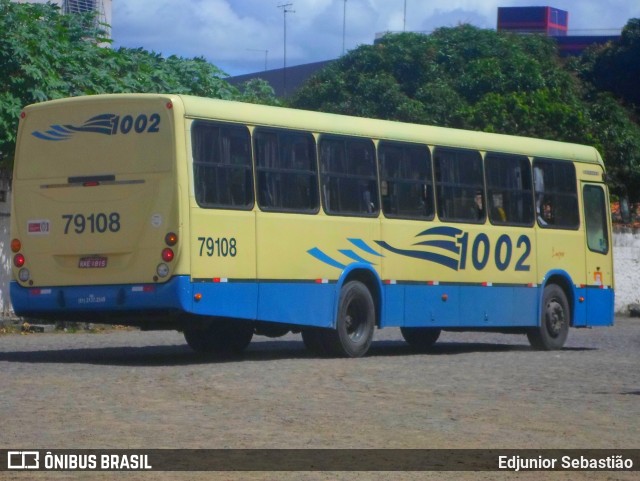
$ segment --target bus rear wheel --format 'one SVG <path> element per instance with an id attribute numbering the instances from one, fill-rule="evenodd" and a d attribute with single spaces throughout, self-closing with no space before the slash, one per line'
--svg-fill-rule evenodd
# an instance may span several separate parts
<path id="1" fill-rule="evenodd" d="M 557 350 L 562 349 L 567 339 L 570 321 L 570 312 L 568 302 L 565 294 L 562 288 L 555 284 L 550 284 L 544 288 L 540 325 L 527 331 L 527 337 L 532 347 L 539 350 Z"/>
<path id="2" fill-rule="evenodd" d="M 233 355 L 241 353 L 250 343 L 254 332 L 254 326 L 250 323 L 225 319 L 217 319 L 212 321 L 202 328 L 193 328 L 185 329 L 184 336 L 187 343 L 192 349 L 199 353 L 215 355 Z"/>
<path id="3" fill-rule="evenodd" d="M 432 347 L 438 339 L 441 333 L 441 329 L 436 328 L 416 327 L 401 327 L 401 333 L 406 342 L 415 350 L 420 351 L 424 351 Z"/>
<path id="4" fill-rule="evenodd" d="M 345 284 L 341 290 L 336 322 L 336 328 L 322 332 L 322 345 L 328 354 L 343 357 L 360 357 L 366 354 L 372 342 L 375 325 L 375 305 L 369 289 L 360 281 L 350 281 Z"/>

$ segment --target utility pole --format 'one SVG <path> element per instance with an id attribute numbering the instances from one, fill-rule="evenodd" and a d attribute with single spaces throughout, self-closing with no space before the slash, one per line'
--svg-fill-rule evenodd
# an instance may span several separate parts
<path id="1" fill-rule="evenodd" d="M 344 57 L 345 51 L 345 46 L 346 26 L 346 8 L 347 0 L 344 0 L 343 15 L 343 29 L 342 50 L 342 54 Z"/>
<path id="2" fill-rule="evenodd" d="M 283 78 L 283 97 L 286 97 L 287 85 L 287 77 L 286 73 L 287 63 L 286 64 L 287 56 L 287 38 L 286 19 L 287 13 L 295 13 L 295 11 L 290 9 L 293 5 L 293 3 L 287 3 L 276 6 L 277 8 L 281 8 L 283 12 L 284 32 L 284 55 Z"/>
<path id="3" fill-rule="evenodd" d="M 403 32 L 407 31 L 406 30 L 406 20 L 407 4 L 407 0 L 404 0 L 404 7 L 403 24 Z"/>

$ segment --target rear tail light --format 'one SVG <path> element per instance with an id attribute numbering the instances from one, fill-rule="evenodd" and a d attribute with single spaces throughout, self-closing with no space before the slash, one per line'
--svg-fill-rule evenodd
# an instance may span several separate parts
<path id="1" fill-rule="evenodd" d="M 166 262 L 171 262 L 174 258 L 175 255 L 173 250 L 169 248 L 165 248 L 162 252 L 162 259 Z"/>
<path id="2" fill-rule="evenodd" d="M 19 270 L 18 276 L 19 280 L 23 282 L 27 282 L 29 280 L 30 276 L 30 272 L 28 269 L 24 268 L 23 268 Z"/>
<path id="3" fill-rule="evenodd" d="M 24 265 L 26 261 L 26 260 L 23 254 L 21 254 L 19 253 L 15 255 L 13 259 L 14 265 L 19 268 L 22 268 Z"/>
<path id="4" fill-rule="evenodd" d="M 166 263 L 162 263 L 157 266 L 157 270 L 156 271 L 159 278 L 164 278 L 168 276 L 170 271 L 169 267 Z"/>
<path id="5" fill-rule="evenodd" d="M 165 242 L 167 246 L 171 247 L 176 245 L 178 241 L 178 237 L 176 233 L 170 232 L 165 237 Z"/>
<path id="6" fill-rule="evenodd" d="M 14 238 L 11 242 L 11 249 L 13 253 L 16 253 L 20 251 L 21 249 L 21 241 L 18 239 Z"/>
<path id="7" fill-rule="evenodd" d="M 26 263 L 26 259 L 24 255 L 20 252 L 22 248 L 21 242 L 18 238 L 11 239 L 11 249 L 14 254 L 13 261 L 14 266 L 19 269 L 18 276 L 18 281 L 25 282 L 29 281 L 30 285 L 34 283 L 28 279 L 30 279 L 30 273 L 29 269 L 23 267 Z"/>
<path id="8" fill-rule="evenodd" d="M 175 253 L 172 247 L 176 246 L 178 242 L 178 236 L 175 232 L 170 232 L 165 235 L 164 240 L 165 245 L 168 246 L 163 249 L 161 253 L 161 257 L 164 262 L 159 264 L 156 269 L 156 275 L 154 276 L 154 280 L 157 281 L 161 278 L 165 278 L 169 276 L 171 270 L 167 264 L 173 261 L 175 257 Z"/>

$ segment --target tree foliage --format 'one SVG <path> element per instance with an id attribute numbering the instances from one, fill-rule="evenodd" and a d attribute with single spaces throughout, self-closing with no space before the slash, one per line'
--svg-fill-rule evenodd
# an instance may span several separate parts
<path id="1" fill-rule="evenodd" d="M 407 33 L 390 35 L 373 45 L 358 47 L 309 80 L 292 101 L 293 106 L 309 109 L 484 131 L 590 144 L 599 148 L 607 163 L 613 188 L 617 193 L 635 192 L 640 176 L 640 128 L 630 120 L 628 113 L 611 96 L 588 88 L 573 69 L 566 68 L 557 54 L 555 43 L 547 37 L 534 35 L 525 36 L 479 29 L 468 25 L 453 28 L 441 28 L 429 35 Z"/>
<path id="2" fill-rule="evenodd" d="M 0 160 L 5 164 L 12 162 L 19 114 L 24 105 L 47 100 L 71 96 L 106 93 L 174 93 L 226 99 L 255 100 L 265 103 L 276 103 L 274 93 L 254 85 L 241 91 L 226 82 L 222 71 L 201 57 L 189 59 L 175 56 L 164 58 L 159 54 L 141 49 L 120 48 L 116 50 L 106 47 L 110 42 L 102 25 L 98 24 L 94 14 L 63 15 L 55 4 L 14 3 L 7 0 L 0 0 L 0 108 Z"/>
<path id="3" fill-rule="evenodd" d="M 630 107 L 640 114 L 640 90 L 637 85 L 640 78 L 640 19 L 631 19 L 624 28 L 619 40 L 602 47 L 592 49 L 580 58 L 578 69 L 583 79 L 593 85 L 597 90 L 610 92 Z"/>

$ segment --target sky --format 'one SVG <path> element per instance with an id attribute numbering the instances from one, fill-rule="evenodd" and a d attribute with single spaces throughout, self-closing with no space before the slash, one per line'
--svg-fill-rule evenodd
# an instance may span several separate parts
<path id="1" fill-rule="evenodd" d="M 457 0 L 437 1 L 399 0 L 142 0 L 129 1 L 113 0 L 112 35 L 114 47 L 142 48 L 165 56 L 176 55 L 188 58 L 203 57 L 231 76 L 273 69 L 284 67 L 286 46 L 286 65 L 290 66 L 336 58 L 362 44 L 372 44 L 377 34 L 389 31 L 414 31 L 429 32 L 440 27 L 451 27 L 466 23 L 482 28 L 496 29 L 498 6 L 549 6 L 569 11 L 569 32 L 577 35 L 618 34 L 630 18 L 640 18 L 640 0 L 550 0 L 546 4 L 530 0 Z"/>

